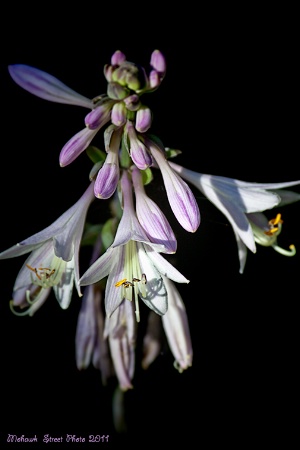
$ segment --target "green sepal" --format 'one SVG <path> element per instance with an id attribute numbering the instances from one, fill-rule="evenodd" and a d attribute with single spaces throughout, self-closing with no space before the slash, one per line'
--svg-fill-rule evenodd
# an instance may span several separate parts
<path id="1" fill-rule="evenodd" d="M 148 168 L 144 170 L 141 170 L 142 178 L 143 185 L 146 185 L 150 183 L 153 179 L 153 174 L 151 169 L 149 168 Z"/>
<path id="2" fill-rule="evenodd" d="M 124 130 L 122 137 L 121 145 L 120 158 L 119 157 L 120 162 L 120 166 L 124 168 L 128 168 L 132 165 L 132 161 L 130 156 L 129 153 L 130 149 L 129 146 L 129 142 L 128 137 L 126 132 Z"/>
<path id="3" fill-rule="evenodd" d="M 166 152 L 166 158 L 168 159 L 173 158 L 182 153 L 182 151 L 178 149 L 165 148 Z"/>
<path id="4" fill-rule="evenodd" d="M 103 151 L 94 146 L 88 146 L 86 150 L 87 155 L 91 160 L 94 164 L 101 162 L 103 162 L 106 158 L 107 154 Z"/>
<path id="5" fill-rule="evenodd" d="M 97 163 L 95 163 L 92 168 L 89 174 L 89 177 L 90 181 L 91 181 L 96 178 L 96 176 L 98 172 L 103 165 L 103 161 Z"/>

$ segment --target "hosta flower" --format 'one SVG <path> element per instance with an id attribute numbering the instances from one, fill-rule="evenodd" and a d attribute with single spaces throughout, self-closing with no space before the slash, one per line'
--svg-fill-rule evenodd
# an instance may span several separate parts
<path id="1" fill-rule="evenodd" d="M 271 209 L 280 204 L 281 200 L 281 194 L 285 198 L 288 196 L 281 189 L 300 184 L 299 180 L 290 182 L 272 183 L 251 183 L 225 177 L 203 174 L 185 168 L 175 163 L 169 162 L 170 166 L 183 178 L 199 189 L 227 218 L 233 228 L 237 242 L 240 261 L 240 273 L 244 272 L 245 258 L 244 246 L 254 253 L 256 252 L 255 238 L 251 224 L 248 215 L 250 213 L 262 212 Z"/>
<path id="2" fill-rule="evenodd" d="M 63 309 L 68 308 L 72 296 L 74 281 L 79 295 L 82 296 L 79 284 L 79 252 L 83 229 L 88 208 L 94 199 L 94 183 L 92 182 L 79 200 L 48 227 L 41 231 L 0 253 L 0 260 L 20 256 L 30 252 L 17 277 L 14 285 L 12 305 L 23 308 L 28 307 L 25 313 L 32 315 L 46 299 L 52 288 L 60 305 Z"/>
<path id="3" fill-rule="evenodd" d="M 86 285 L 94 283 L 108 276 L 106 285 L 105 298 L 105 304 L 106 312 L 109 317 L 114 313 L 124 299 L 134 302 L 137 322 L 140 320 L 139 303 L 138 298 L 140 297 L 146 305 L 160 315 L 165 314 L 168 308 L 167 297 L 167 292 L 163 278 L 164 275 L 176 282 L 183 283 L 190 282 L 184 276 L 158 253 L 166 250 L 161 243 L 160 237 L 150 240 L 138 220 L 134 209 L 132 191 L 132 184 L 128 172 L 124 170 L 121 179 L 121 186 L 123 213 L 113 243 L 102 256 L 95 261 L 83 275 L 80 280 L 80 285 Z"/>

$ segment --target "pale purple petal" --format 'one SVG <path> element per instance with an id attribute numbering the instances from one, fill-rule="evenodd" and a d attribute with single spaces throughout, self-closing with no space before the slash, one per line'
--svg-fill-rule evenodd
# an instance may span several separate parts
<path id="1" fill-rule="evenodd" d="M 142 244 L 137 244 L 139 262 L 142 272 L 146 274 L 147 280 L 145 287 L 146 292 L 146 296 L 144 296 L 142 291 L 139 292 L 140 297 L 147 306 L 156 313 L 160 315 L 165 314 L 168 308 L 167 290 L 160 274 L 149 258 L 149 256 Z"/>
<path id="2" fill-rule="evenodd" d="M 163 275 L 178 283 L 189 283 L 190 281 L 185 277 L 171 264 L 159 253 L 158 253 L 152 249 L 147 244 L 143 244 L 148 257 L 159 272 Z"/>
<path id="3" fill-rule="evenodd" d="M 9 72 L 13 80 L 20 86 L 32 94 L 49 101 L 80 106 L 91 109 L 93 108 L 93 101 L 79 94 L 75 91 L 66 86 L 66 85 L 53 76 L 45 72 L 30 66 L 21 64 L 9 65 L 8 68 Z"/>
<path id="4" fill-rule="evenodd" d="M 59 283 L 53 286 L 53 290 L 56 298 L 59 304 L 62 309 L 67 309 L 71 303 L 73 291 L 74 283 L 74 258 L 67 262 L 65 270 L 63 274 Z"/>
<path id="5" fill-rule="evenodd" d="M 110 247 L 110 248 L 93 263 L 82 276 L 79 281 L 81 286 L 87 285 L 95 283 L 108 275 L 110 272 L 111 267 L 116 257 L 116 253 L 118 253 L 118 249 L 114 249 Z"/>
<path id="6" fill-rule="evenodd" d="M 162 318 L 163 326 L 172 352 L 175 358 L 175 367 L 181 372 L 192 365 L 193 356 L 193 352 L 188 320 L 186 309 L 179 292 L 174 284 L 167 278 L 163 276 L 168 293 L 168 310 Z"/>

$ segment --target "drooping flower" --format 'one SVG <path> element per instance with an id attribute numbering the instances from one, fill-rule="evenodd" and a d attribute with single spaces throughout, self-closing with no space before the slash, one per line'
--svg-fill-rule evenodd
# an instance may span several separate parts
<path id="1" fill-rule="evenodd" d="M 226 216 L 232 227 L 237 241 L 240 263 L 240 273 L 243 272 L 245 264 L 245 251 L 244 246 L 254 253 L 256 252 L 255 238 L 248 214 L 260 212 L 271 209 L 280 204 L 281 200 L 281 196 L 287 199 L 285 203 L 295 201 L 291 199 L 291 195 L 280 190 L 282 189 L 300 184 L 299 180 L 289 182 L 271 183 L 251 183 L 225 177 L 203 174 L 190 170 L 170 161 L 169 164 L 181 177 L 195 186 Z"/>
<path id="2" fill-rule="evenodd" d="M 91 202 L 95 199 L 93 191 L 95 182 L 91 182 L 88 188 L 79 200 L 48 227 L 41 231 L 0 253 L 0 259 L 14 258 L 30 252 L 17 277 L 14 285 L 12 305 L 23 308 L 28 307 L 24 313 L 32 315 L 47 298 L 52 288 L 60 305 L 63 309 L 68 308 L 72 296 L 74 282 L 79 296 L 82 296 L 79 284 L 79 253 L 81 240 L 87 212 Z"/>
<path id="3" fill-rule="evenodd" d="M 121 177 L 121 186 L 123 213 L 115 237 L 114 241 L 104 254 L 93 263 L 82 276 L 80 280 L 80 285 L 86 285 L 94 283 L 108 276 L 105 294 L 105 306 L 106 312 L 109 317 L 114 313 L 124 299 L 134 300 L 136 317 L 138 322 L 140 318 L 138 295 L 148 307 L 160 315 L 166 314 L 167 308 L 167 291 L 162 276 L 166 276 L 176 282 L 183 283 L 190 282 L 163 257 L 158 253 L 166 251 L 161 242 L 160 236 L 151 241 L 136 217 L 133 203 L 132 184 L 128 172 L 124 170 Z"/>

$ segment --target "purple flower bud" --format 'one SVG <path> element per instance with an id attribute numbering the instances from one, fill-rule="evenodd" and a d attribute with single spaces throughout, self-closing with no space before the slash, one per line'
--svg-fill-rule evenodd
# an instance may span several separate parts
<path id="1" fill-rule="evenodd" d="M 109 121 L 112 107 L 115 103 L 111 100 L 104 99 L 99 106 L 96 106 L 91 112 L 86 115 L 85 120 L 85 124 L 89 129 L 93 130 L 97 128 L 99 129 Z"/>
<path id="2" fill-rule="evenodd" d="M 157 143 L 147 138 L 145 142 L 149 149 L 159 168 L 160 168 L 166 190 L 167 195 L 170 206 L 177 220 L 186 231 L 191 232 L 195 232 L 198 228 L 200 224 L 200 213 L 198 205 L 194 195 L 192 191 L 185 181 L 172 169 L 166 158 L 164 149 L 159 147 Z"/>
<path id="3" fill-rule="evenodd" d="M 140 106 L 140 99 L 138 95 L 137 94 L 133 94 L 123 100 L 125 104 L 127 109 L 131 111 L 137 111 Z"/>
<path id="4" fill-rule="evenodd" d="M 140 170 L 144 170 L 152 165 L 152 158 L 146 147 L 138 138 L 136 134 L 135 129 L 132 123 L 128 120 L 126 127 L 126 131 L 128 135 L 130 143 L 130 155 L 134 163 Z"/>
<path id="5" fill-rule="evenodd" d="M 166 63 L 165 59 L 163 55 L 159 50 L 154 50 L 151 56 L 150 65 L 158 72 L 163 75 L 166 71 Z"/>
<path id="6" fill-rule="evenodd" d="M 138 110 L 136 114 L 136 118 L 135 127 L 137 131 L 143 133 L 147 131 L 151 126 L 152 122 L 152 114 L 151 110 L 147 107 L 143 106 L 138 109 Z"/>
<path id="7" fill-rule="evenodd" d="M 161 81 L 158 72 L 156 70 L 152 70 L 149 75 L 149 84 L 152 89 L 156 88 L 160 85 Z"/>
<path id="8" fill-rule="evenodd" d="M 102 167 L 99 171 L 96 179 L 94 189 L 94 193 L 97 198 L 103 199 L 107 199 L 111 197 L 116 190 L 119 179 L 120 172 L 119 171 L 119 166 L 116 162 L 110 162 L 110 158 L 111 152 L 107 156 L 106 160 Z"/>
<path id="9" fill-rule="evenodd" d="M 112 108 L 111 117 L 111 121 L 114 125 L 119 126 L 121 126 L 125 124 L 126 122 L 126 108 L 124 102 L 118 102 L 117 104 L 116 102 Z"/>
<path id="10" fill-rule="evenodd" d="M 61 167 L 65 167 L 76 159 L 88 146 L 98 131 L 98 129 L 94 130 L 90 130 L 89 128 L 85 128 L 79 132 L 72 137 L 65 145 L 60 152 L 59 161 Z"/>
<path id="11" fill-rule="evenodd" d="M 119 164 L 119 159 L 118 155 L 122 133 L 122 128 L 117 129 L 113 129 L 114 125 L 111 125 L 112 128 L 106 132 L 105 138 L 106 142 L 107 157 L 102 167 L 99 171 L 95 182 L 94 189 L 94 193 L 96 197 L 102 199 L 106 199 L 111 197 L 115 191 L 117 187 L 120 175 Z"/>
<path id="12" fill-rule="evenodd" d="M 126 59 L 126 56 L 121 51 L 117 50 L 112 56 L 111 59 L 111 63 L 113 66 L 118 65 L 118 66 L 123 63 Z"/>

